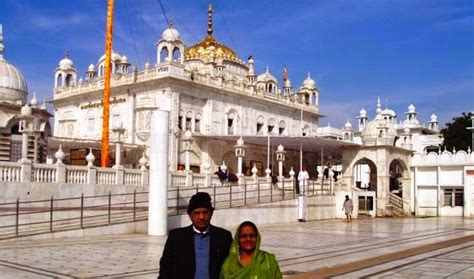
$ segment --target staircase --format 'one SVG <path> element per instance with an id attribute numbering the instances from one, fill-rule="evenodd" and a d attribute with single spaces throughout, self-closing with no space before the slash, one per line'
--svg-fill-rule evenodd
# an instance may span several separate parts
<path id="1" fill-rule="evenodd" d="M 389 198 L 389 204 L 392 208 L 392 212 L 394 217 L 402 217 L 407 215 L 408 214 L 404 213 L 403 206 L 403 199 L 396 195 L 397 194 L 390 193 Z"/>

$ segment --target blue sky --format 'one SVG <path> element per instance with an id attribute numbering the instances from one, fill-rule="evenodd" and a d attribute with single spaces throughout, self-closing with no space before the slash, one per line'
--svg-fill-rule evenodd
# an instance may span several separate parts
<path id="1" fill-rule="evenodd" d="M 244 61 L 250 53 L 254 56 L 257 72 L 262 73 L 268 65 L 273 74 L 281 80 L 283 64 L 287 66 L 289 77 L 294 87 L 299 87 L 309 71 L 320 88 L 320 112 L 328 117 L 321 119 L 321 124 L 340 128 L 348 118 L 355 126 L 359 110 L 364 107 L 372 118 L 375 114 L 376 98 L 380 96 L 383 107 L 389 107 L 397 112 L 399 120 L 404 119 L 409 103 L 414 102 L 420 122 L 427 122 L 432 112 L 437 114 L 441 126 L 462 112 L 474 110 L 474 1 L 396 0 L 329 0 L 325 1 L 307 0 L 278 0 L 270 1 L 214 0 L 214 34 L 219 40 L 235 50 Z M 6 60 L 22 71 L 28 82 L 30 97 L 35 90 L 39 100 L 52 98 L 53 72 L 67 49 L 82 77 L 89 64 L 95 63 L 104 52 L 106 7 L 106 0 L 74 0 L 68 1 L 46 0 L 0 0 L 0 22 L 3 27 Z M 128 56 L 130 62 L 143 69 L 145 61 L 156 62 L 155 45 L 166 25 L 158 0 L 115 0 L 114 35 L 114 51 Z M 190 0 L 186 1 L 162 0 L 167 16 L 172 17 L 186 45 L 192 45 L 205 36 L 208 0 Z"/>

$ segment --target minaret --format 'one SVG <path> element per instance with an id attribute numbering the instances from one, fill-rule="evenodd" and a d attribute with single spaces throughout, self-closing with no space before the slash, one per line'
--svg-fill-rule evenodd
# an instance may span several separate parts
<path id="1" fill-rule="evenodd" d="M 417 115 L 415 106 L 411 103 L 410 104 L 408 107 L 408 112 L 404 113 L 407 115 L 407 121 L 410 123 L 414 123 L 416 120 L 416 115 Z"/>
<path id="2" fill-rule="evenodd" d="M 359 117 L 357 117 L 359 120 L 359 131 L 362 131 L 364 128 L 368 120 L 366 109 L 362 108 L 359 113 Z"/>
<path id="3" fill-rule="evenodd" d="M 249 67 L 248 73 L 246 77 L 247 77 L 248 84 L 249 86 L 253 86 L 253 83 L 254 85 L 256 74 L 255 76 L 254 63 L 253 57 L 251 54 L 248 58 L 248 64 L 247 62 L 248 69 Z"/>
<path id="4" fill-rule="evenodd" d="M 438 124 L 437 117 L 434 113 L 431 115 L 431 119 L 429 123 L 429 128 L 434 131 L 438 131 Z"/>
<path id="5" fill-rule="evenodd" d="M 380 97 L 378 97 L 377 102 L 377 107 L 376 111 L 377 115 L 381 114 L 382 111 Z"/>

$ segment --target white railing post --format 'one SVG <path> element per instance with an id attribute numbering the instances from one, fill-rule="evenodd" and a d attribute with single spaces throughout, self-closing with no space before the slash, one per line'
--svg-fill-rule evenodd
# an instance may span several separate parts
<path id="1" fill-rule="evenodd" d="M 88 155 L 86 157 L 86 161 L 88 162 L 87 167 L 87 184 L 97 184 L 97 170 L 94 166 L 93 163 L 95 159 L 95 157 L 92 152 L 92 149 L 90 149 L 90 151 Z"/>
<path id="2" fill-rule="evenodd" d="M 24 160 L 26 161 L 21 160 L 20 162 L 21 166 L 21 182 L 31 182 L 32 180 L 32 163 L 29 161 Z"/>
<path id="3" fill-rule="evenodd" d="M 66 178 L 66 167 L 62 161 L 64 159 L 65 155 L 62 149 L 61 145 L 60 145 L 58 150 L 55 154 L 55 158 L 57 159 L 56 164 L 56 182 L 61 183 L 63 183 L 67 181 Z"/>
<path id="4" fill-rule="evenodd" d="M 252 169 L 251 169 L 253 181 L 256 184 L 258 180 L 257 174 L 258 170 L 258 168 L 257 170 L 255 163 Z"/>
<path id="5" fill-rule="evenodd" d="M 212 183 L 211 182 L 210 165 L 208 162 L 205 162 L 203 165 L 205 177 L 205 187 L 210 187 Z"/>
<path id="6" fill-rule="evenodd" d="M 147 168 L 146 169 L 147 160 L 145 156 L 145 152 L 143 152 L 142 156 L 139 161 L 141 173 L 141 185 L 148 185 L 149 183 L 149 172 Z M 170 181 L 172 180 L 167 180 Z"/>

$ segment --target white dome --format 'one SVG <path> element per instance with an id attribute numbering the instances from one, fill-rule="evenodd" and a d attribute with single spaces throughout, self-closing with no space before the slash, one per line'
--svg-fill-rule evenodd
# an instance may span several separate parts
<path id="1" fill-rule="evenodd" d="M 387 116 L 396 117 L 396 113 L 393 110 L 389 109 L 385 109 L 381 112 L 382 116 Z"/>
<path id="2" fill-rule="evenodd" d="M 128 57 L 124 55 L 123 54 L 121 61 L 121 62 L 125 64 L 128 63 Z"/>
<path id="3" fill-rule="evenodd" d="M 352 129 L 352 125 L 348 119 L 347 121 L 344 125 L 344 129 L 349 129 L 347 130 Z"/>
<path id="4" fill-rule="evenodd" d="M 266 72 L 262 74 L 260 74 L 257 78 L 257 82 L 267 82 L 271 81 L 277 84 L 278 84 L 277 80 L 269 71 L 268 67 L 267 66 Z"/>
<path id="5" fill-rule="evenodd" d="M 362 108 L 359 113 L 359 117 L 363 118 L 367 117 L 367 111 L 363 108 Z"/>
<path id="6" fill-rule="evenodd" d="M 408 107 L 408 113 L 415 113 L 415 106 L 412 104 L 411 103 Z"/>
<path id="7" fill-rule="evenodd" d="M 302 86 L 303 88 L 314 89 L 316 88 L 316 84 L 314 80 L 311 77 L 309 72 L 307 77 L 303 82 Z"/>
<path id="8" fill-rule="evenodd" d="M 437 116 L 433 113 L 431 116 L 431 122 L 437 122 Z"/>
<path id="9" fill-rule="evenodd" d="M 122 60 L 122 56 L 121 55 L 117 53 L 112 50 L 111 57 L 111 61 L 116 62 L 120 62 Z M 104 54 L 99 58 L 98 63 L 98 64 L 102 64 L 100 63 L 106 60 L 105 59 L 106 54 Z"/>
<path id="10" fill-rule="evenodd" d="M 32 115 L 32 111 L 31 107 L 27 104 L 25 104 L 21 109 L 21 115 L 25 115 L 24 116 L 28 115 Z"/>
<path id="11" fill-rule="evenodd" d="M 290 86 L 291 88 L 291 81 L 288 79 L 286 79 L 285 84 L 284 86 L 289 88 Z"/>
<path id="12" fill-rule="evenodd" d="M 162 39 L 166 41 L 173 41 L 180 40 L 180 35 L 178 31 L 172 26 L 170 26 L 162 32 Z"/>
<path id="13" fill-rule="evenodd" d="M 72 69 L 74 69 L 74 65 L 72 60 L 70 59 L 69 58 L 67 54 L 62 60 L 60 60 L 59 64 L 59 68 L 63 70 Z"/>
<path id="14" fill-rule="evenodd" d="M 15 102 L 20 101 L 25 104 L 27 93 L 27 85 L 26 81 L 21 72 L 12 65 L 0 58 L 0 101 L 6 101 Z"/>
<path id="15" fill-rule="evenodd" d="M 90 72 L 95 71 L 95 66 L 92 64 L 91 63 L 88 67 L 88 71 L 92 71 Z"/>
<path id="16" fill-rule="evenodd" d="M 375 119 L 367 123 L 362 131 L 361 136 L 362 141 L 364 145 L 370 146 L 379 145 L 393 145 L 394 141 L 397 136 L 397 132 L 395 127 L 393 123 L 382 118 L 382 117 L 379 113 Z"/>

